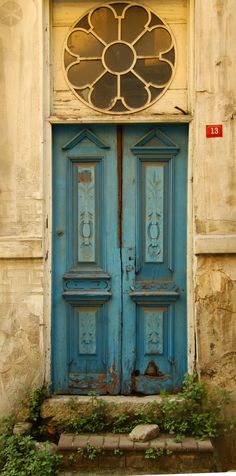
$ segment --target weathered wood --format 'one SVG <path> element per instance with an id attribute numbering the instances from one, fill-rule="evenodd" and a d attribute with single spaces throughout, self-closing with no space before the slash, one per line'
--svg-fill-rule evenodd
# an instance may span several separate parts
<path id="1" fill-rule="evenodd" d="M 184 114 L 178 113 L 176 114 L 157 114 L 154 116 L 147 115 L 140 117 L 136 115 L 131 117 L 127 115 L 126 118 L 126 122 L 138 123 L 142 122 L 146 122 L 150 124 L 167 123 L 182 123 L 187 124 L 191 122 L 193 118 L 188 114 Z M 49 124 L 64 124 L 66 123 L 71 124 L 82 123 L 86 124 L 99 123 L 101 124 L 106 123 L 112 123 L 116 122 L 117 124 L 124 123 L 124 118 L 120 117 L 119 118 L 109 115 L 109 117 L 92 116 L 88 118 L 84 117 L 70 117 L 68 118 L 62 115 L 58 114 L 57 116 L 48 117 Z"/>
<path id="2" fill-rule="evenodd" d="M 92 117 L 97 117 L 101 118 L 101 121 L 108 121 L 112 118 L 116 123 L 121 117 L 123 121 L 130 118 L 135 121 L 138 117 L 140 122 L 145 121 L 147 117 L 151 115 L 154 119 L 158 115 L 169 115 L 173 114 L 180 115 L 184 112 L 186 115 L 190 112 L 187 109 L 187 90 L 177 90 L 169 89 L 163 97 L 163 103 L 161 101 L 150 107 L 145 111 L 141 111 L 133 115 L 129 114 L 125 114 L 125 116 L 113 116 L 109 114 L 104 115 L 94 110 L 87 107 L 73 95 L 73 93 L 69 91 L 58 91 L 55 95 L 56 101 L 52 110 L 52 115 L 56 115 L 63 116 L 64 120 L 69 119 L 72 117 L 77 118 L 86 118 L 87 122 Z M 164 100 L 165 95 L 165 102 Z"/>
<path id="3" fill-rule="evenodd" d="M 53 25 L 58 26 L 63 26 L 67 25 L 71 26 L 79 16 L 86 12 L 91 8 L 97 5 L 100 5 L 105 2 L 98 0 L 93 1 L 81 0 L 79 2 L 66 0 L 65 2 L 53 0 Z M 151 0 L 147 2 L 143 2 L 139 0 L 135 3 L 145 4 L 155 11 L 159 15 L 165 19 L 169 23 L 186 23 L 187 9 L 187 4 L 186 0 L 172 0 L 168 3 L 164 0 L 158 0 L 158 5 L 155 0 Z"/>
<path id="4" fill-rule="evenodd" d="M 84 117 L 88 118 L 95 115 L 109 118 L 109 114 L 101 114 L 88 107 L 79 100 L 70 90 L 65 77 L 63 63 L 63 51 L 65 39 L 68 32 L 71 27 L 76 20 L 94 5 L 86 2 L 69 2 L 65 4 L 58 2 L 53 2 L 52 48 L 53 78 L 53 98 L 51 112 L 52 115 L 63 114 L 64 117 Z M 177 107 L 186 112 L 188 108 L 187 87 L 187 44 L 187 4 L 186 0 L 174 0 L 168 8 L 165 1 L 163 0 L 156 7 L 155 1 L 151 1 L 149 5 L 165 21 L 169 24 L 176 42 L 177 52 L 177 64 L 172 82 L 169 88 L 159 100 L 145 111 L 134 114 L 141 119 L 147 114 L 173 114 L 179 110 L 174 109 Z M 126 113 L 123 117 L 128 117 Z M 116 114 L 115 118 L 120 117 Z"/>

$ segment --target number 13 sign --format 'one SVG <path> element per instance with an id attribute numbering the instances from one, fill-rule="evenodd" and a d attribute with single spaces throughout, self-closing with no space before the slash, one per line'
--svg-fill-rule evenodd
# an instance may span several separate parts
<path id="1" fill-rule="evenodd" d="M 223 137 L 223 126 L 221 125 L 206 125 L 206 137 L 209 138 L 219 137 Z"/>

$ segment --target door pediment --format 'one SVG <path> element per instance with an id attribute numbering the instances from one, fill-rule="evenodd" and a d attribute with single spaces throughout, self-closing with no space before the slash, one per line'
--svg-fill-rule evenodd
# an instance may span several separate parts
<path id="1" fill-rule="evenodd" d="M 131 148 L 132 152 L 136 155 L 142 154 L 164 154 L 162 153 L 169 154 L 172 156 L 176 155 L 179 152 L 180 148 L 177 144 L 158 128 L 154 128 L 147 133 Z"/>
<path id="2" fill-rule="evenodd" d="M 62 148 L 62 150 L 71 150 L 73 149 L 80 144 L 81 145 L 82 145 L 84 141 L 90 142 L 91 144 L 96 146 L 101 149 L 110 149 L 110 147 L 88 128 L 84 128 L 83 130 L 78 133 L 67 142 Z"/>

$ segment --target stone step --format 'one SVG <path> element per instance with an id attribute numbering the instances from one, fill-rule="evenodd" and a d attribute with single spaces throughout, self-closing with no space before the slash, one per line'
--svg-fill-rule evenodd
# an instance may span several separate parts
<path id="1" fill-rule="evenodd" d="M 135 442 L 131 441 L 128 435 L 120 434 L 82 434 L 78 435 L 62 433 L 60 437 L 58 445 L 59 452 L 63 455 L 64 467 L 66 469 L 74 470 L 99 471 L 104 470 L 119 471 L 124 475 L 127 471 L 129 475 L 135 472 L 150 474 L 164 473 L 168 474 L 179 473 L 204 473 L 216 471 L 215 457 L 212 444 L 209 440 L 200 441 L 190 437 L 185 438 L 181 443 L 176 443 L 173 435 L 162 434 L 153 440 L 145 442 Z"/>
<path id="2" fill-rule="evenodd" d="M 90 410 L 94 400 L 94 397 L 90 396 L 66 396 L 58 396 L 47 399 L 43 402 L 41 409 L 41 416 L 43 419 L 47 419 L 51 418 L 51 422 L 56 424 L 57 422 L 64 421 L 68 421 L 77 414 L 78 410 L 82 410 L 84 414 Z M 107 411 L 110 415 L 114 415 L 117 411 L 125 413 L 136 409 L 140 407 L 144 407 L 154 403 L 157 405 L 161 405 L 164 399 L 159 395 L 154 395 L 152 396 L 144 396 L 140 397 L 136 396 L 99 396 L 97 399 L 107 404 Z M 183 401 L 183 398 L 178 397 L 176 394 L 167 398 L 171 399 L 169 400 Z"/>

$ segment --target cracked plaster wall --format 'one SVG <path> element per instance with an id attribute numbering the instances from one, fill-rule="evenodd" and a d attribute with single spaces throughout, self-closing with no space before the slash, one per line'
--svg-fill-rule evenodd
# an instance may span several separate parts
<path id="1" fill-rule="evenodd" d="M 195 5 L 195 38 L 196 42 L 195 59 L 195 75 L 196 83 L 193 134 L 193 199 L 194 221 L 194 241 L 196 245 L 200 236 L 200 251 L 194 259 L 194 309 L 198 367 L 200 374 L 209 385 L 213 384 L 231 390 L 236 400 L 236 231 L 236 123 L 236 90 L 235 86 L 236 68 L 236 43 L 231 39 L 235 36 L 236 13 L 234 0 L 196 0 Z M 223 137 L 206 139 L 205 124 L 223 124 Z"/>
<path id="2" fill-rule="evenodd" d="M 5 260 L 1 263 L 0 274 L 0 287 L 3 298 L 0 304 L 0 413 L 10 410 L 12 405 L 18 402 L 27 390 L 32 386 L 37 386 L 43 381 L 43 307 L 42 284 L 43 272 L 41 263 L 36 263 L 32 266 L 31 260 Z"/>
<path id="3" fill-rule="evenodd" d="M 198 358 L 198 369 L 202 377 L 209 385 L 213 385 L 228 389 L 235 394 L 236 388 L 236 301 L 236 258 L 226 254 L 226 256 L 208 256 L 204 258 L 199 258 L 197 268 L 195 294 L 196 304 L 196 315 Z"/>

